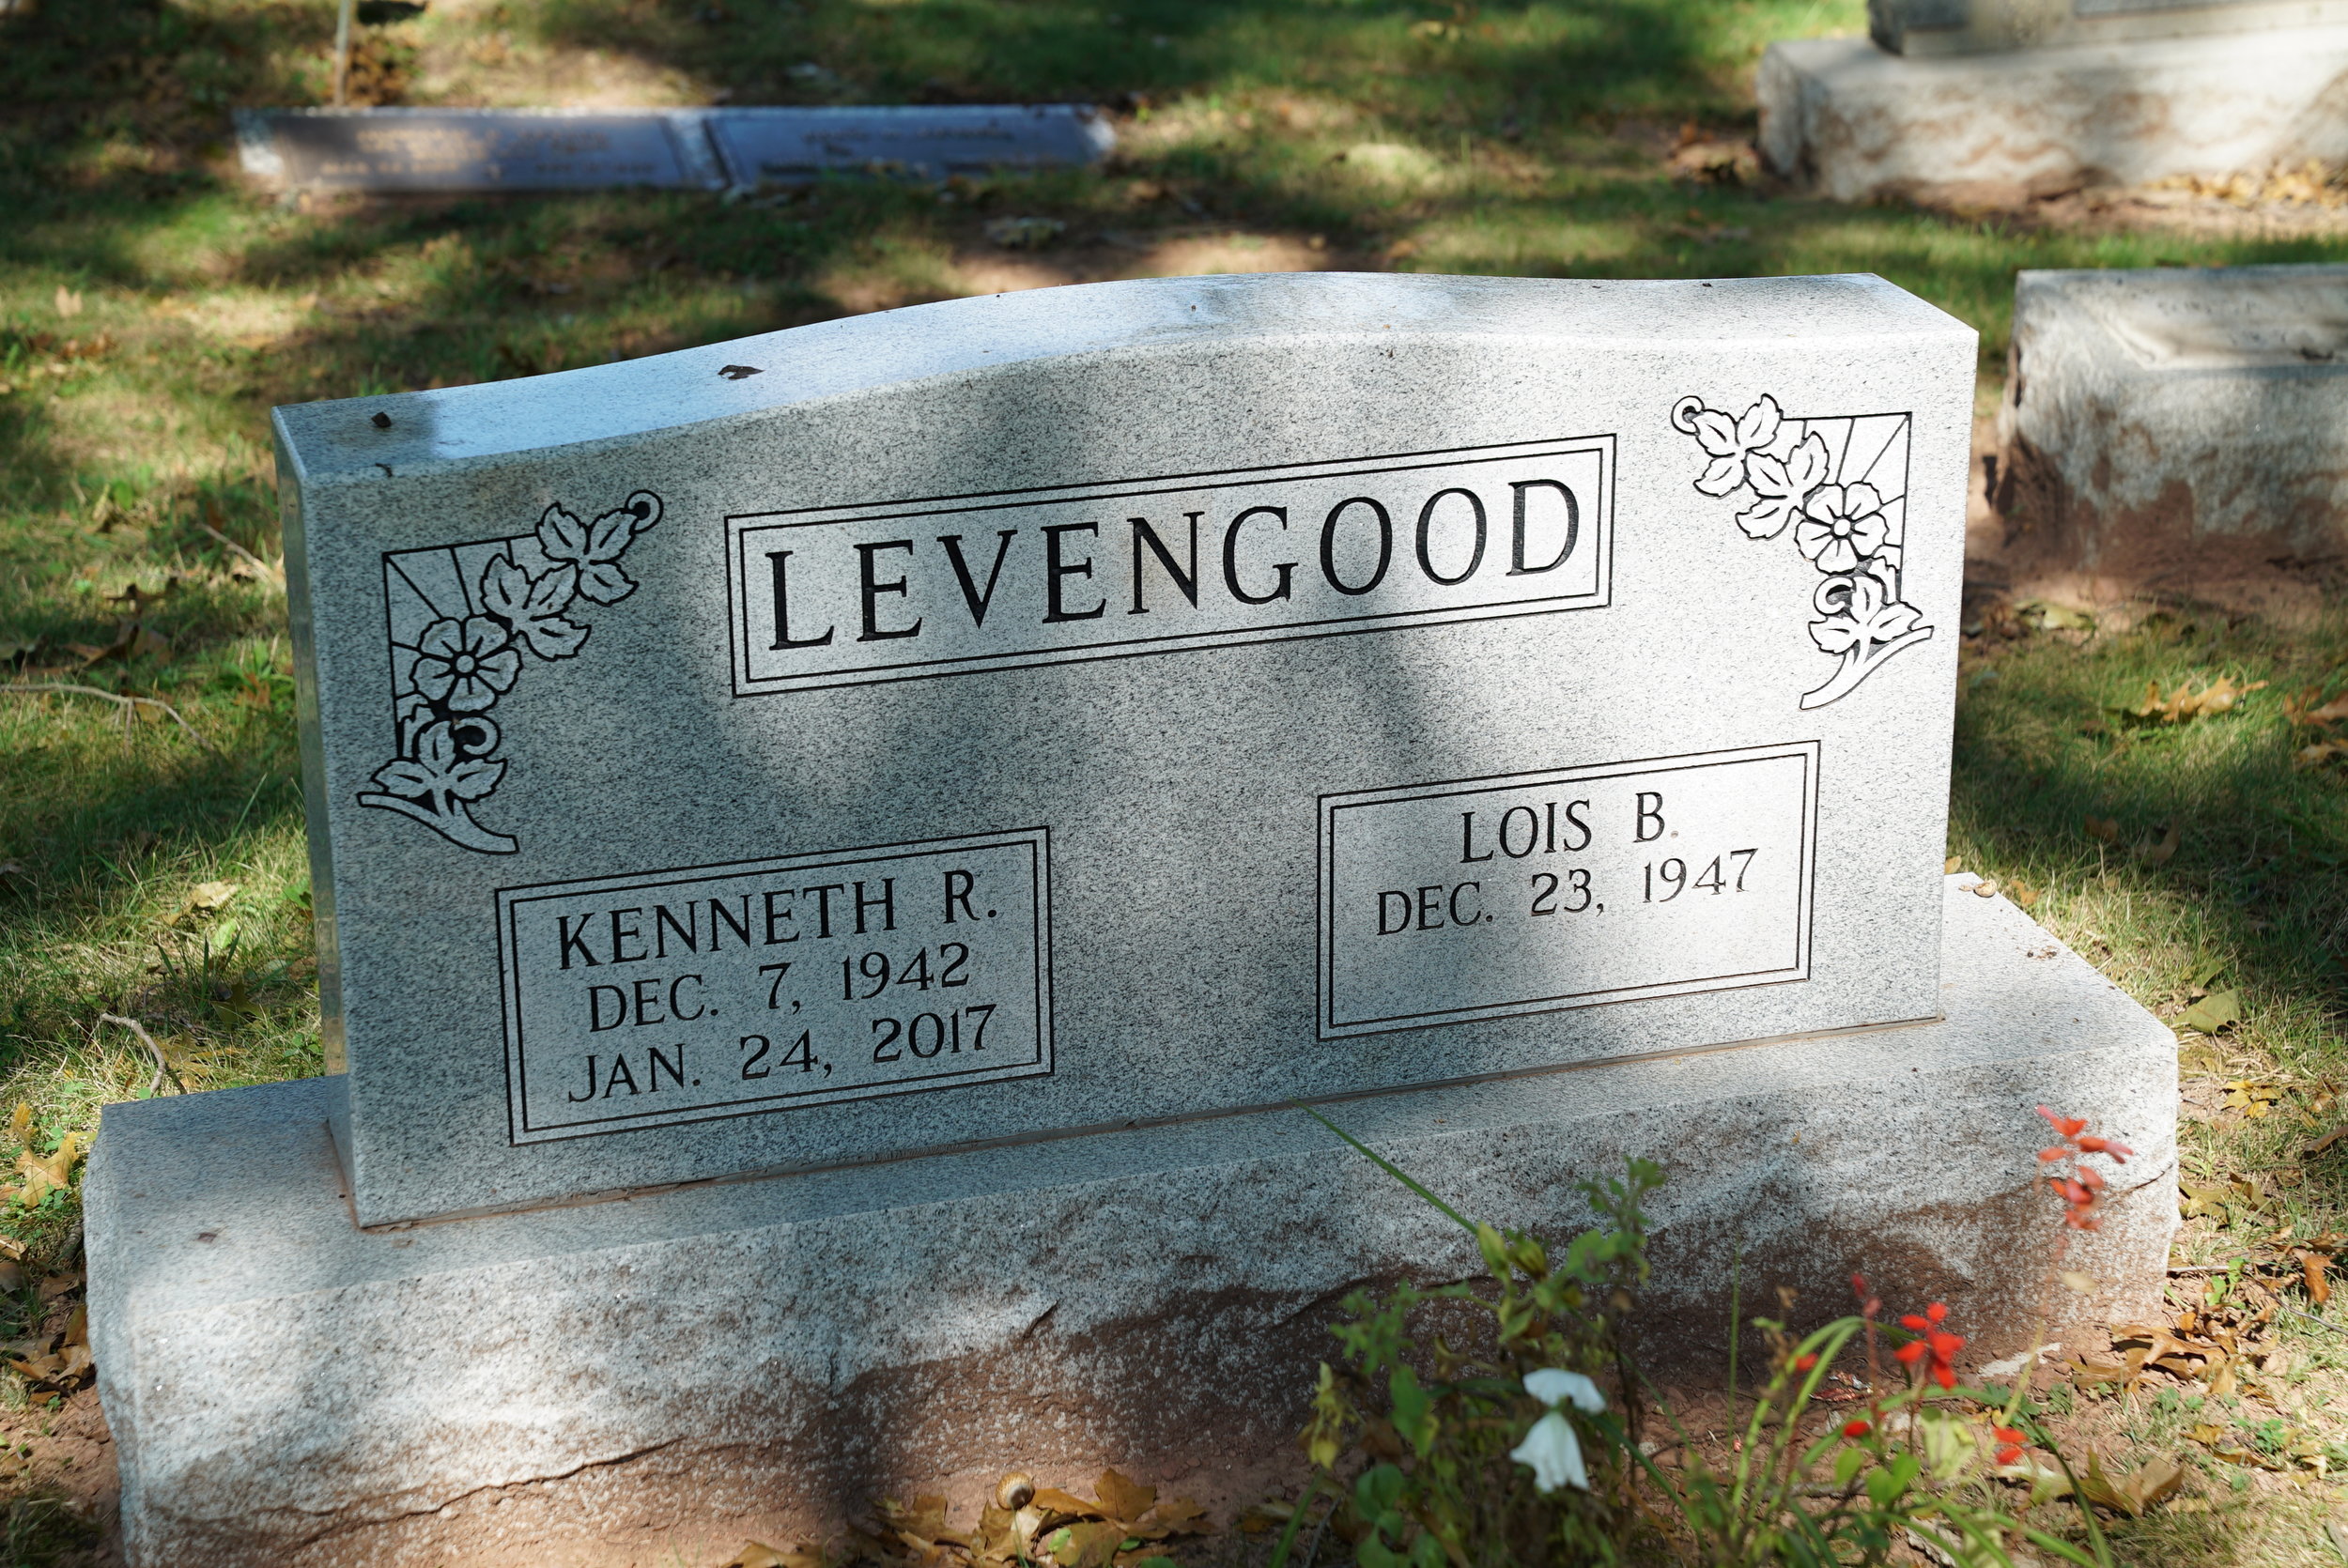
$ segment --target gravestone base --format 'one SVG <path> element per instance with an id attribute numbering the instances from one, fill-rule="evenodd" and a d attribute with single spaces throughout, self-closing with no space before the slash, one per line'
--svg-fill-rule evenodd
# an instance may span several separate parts
<path id="1" fill-rule="evenodd" d="M 2335 84 L 2348 69 L 2348 27 L 2334 26 L 1924 58 L 1889 54 L 1864 38 L 1815 38 L 1776 43 L 1765 54 L 1757 74 L 1762 153 L 1776 172 L 1842 202 L 1904 197 L 1998 208 L 2094 185 L 2135 185 L 2180 175 L 2259 172 L 2312 159 L 2334 165 L 2348 158 L 2348 115 L 2338 108 Z"/>
<path id="2" fill-rule="evenodd" d="M 1356 1286 L 1476 1273 L 1469 1239 L 1294 1109 L 1268 1110 L 372 1233 L 354 1228 L 325 1128 L 330 1081 L 315 1080 L 109 1107 L 86 1181 L 91 1321 L 104 1406 L 119 1449 L 131 1565 L 718 1564 L 749 1535 L 778 1543 L 827 1533 L 877 1495 L 946 1491 L 962 1520 L 1005 1468 L 1081 1484 L 1110 1464 L 1229 1513 L 1297 1463 L 1292 1444 L 1340 1298 Z M 1340 1101 L 1328 1113 L 1472 1215 L 1563 1235 L 1588 1219 L 1575 1184 L 1644 1155 L 1671 1173 L 1657 1199 L 1646 1353 L 1654 1365 L 1705 1371 L 1721 1349 L 1733 1256 L 1750 1303 L 1793 1284 L 1815 1318 L 1845 1311 L 1845 1276 L 1863 1268 L 1894 1309 L 1947 1299 L 1973 1365 L 2026 1346 L 2043 1297 L 2058 1207 L 2035 1181 L 2039 1102 L 2086 1116 L 2139 1151 L 2113 1187 L 2107 1223 L 2065 1259 L 2105 1288 L 2056 1305 L 2092 1319 L 2124 1314 L 2156 1295 L 2175 1222 L 2175 1056 L 2171 1032 L 2016 909 L 1954 877 L 1946 889 L 1941 1020 L 1912 1024 L 1643 1057 Z"/>
<path id="3" fill-rule="evenodd" d="M 2102 604 L 2134 593 L 2159 599 L 2208 599 L 2220 585 L 2269 587 L 2243 607 L 2287 613 L 2298 607 L 2287 591 L 2317 600 L 2313 585 L 2294 580 L 2284 568 L 2330 568 L 2348 551 L 2348 266 L 2022 272 L 2017 279 L 2009 375 L 1999 418 L 1996 505 L 2007 517 L 2003 561 L 2080 601 Z"/>

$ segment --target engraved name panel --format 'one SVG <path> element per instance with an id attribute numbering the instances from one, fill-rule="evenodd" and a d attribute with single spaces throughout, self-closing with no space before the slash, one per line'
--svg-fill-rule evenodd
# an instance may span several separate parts
<path id="1" fill-rule="evenodd" d="M 1819 746 L 1814 742 L 1328 796 L 1321 801 L 1321 1036 L 1329 1038 L 1807 978 Z"/>
<path id="2" fill-rule="evenodd" d="M 807 511 L 738 515 L 728 518 L 734 686 L 736 696 L 1385 629 L 1398 626 L 1601 607 L 1609 601 L 1614 438 L 1603 436 Z"/>
<path id="3" fill-rule="evenodd" d="M 498 894 L 507 1050 L 510 1139 L 522 1144 L 1049 1073 L 1052 1068 L 1046 829 L 504 889 Z"/>

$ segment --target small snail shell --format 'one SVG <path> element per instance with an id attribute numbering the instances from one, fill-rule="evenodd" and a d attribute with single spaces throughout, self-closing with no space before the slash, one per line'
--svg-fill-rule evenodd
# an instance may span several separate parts
<path id="1" fill-rule="evenodd" d="M 1033 1499 L 1036 1489 L 1033 1478 L 1025 1472 L 1012 1472 L 1001 1478 L 996 1496 L 996 1504 L 1004 1510 L 1014 1513 L 1026 1507 Z"/>

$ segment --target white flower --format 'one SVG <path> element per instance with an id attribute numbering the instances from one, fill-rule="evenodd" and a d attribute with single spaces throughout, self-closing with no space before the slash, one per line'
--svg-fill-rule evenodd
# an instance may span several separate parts
<path id="1" fill-rule="evenodd" d="M 1564 1415 L 1553 1409 L 1537 1422 L 1523 1441 L 1510 1453 L 1510 1458 L 1534 1469 L 1537 1490 L 1544 1495 L 1552 1494 L 1562 1484 L 1587 1491 L 1588 1482 L 1577 1437 Z M 1575 1376 L 1571 1374 L 1554 1374 L 1559 1376 Z"/>
<path id="2" fill-rule="evenodd" d="M 1524 1391 L 1552 1411 L 1561 1402 L 1569 1399 L 1577 1408 L 1591 1414 L 1601 1412 L 1606 1405 L 1604 1395 L 1590 1378 L 1581 1374 L 1549 1367 L 1527 1375 L 1523 1380 Z"/>

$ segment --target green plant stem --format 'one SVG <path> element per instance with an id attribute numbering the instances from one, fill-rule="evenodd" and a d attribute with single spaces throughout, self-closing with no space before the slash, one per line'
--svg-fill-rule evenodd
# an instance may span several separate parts
<path id="1" fill-rule="evenodd" d="M 1477 1226 L 1414 1179 L 1346 1131 L 1335 1122 L 1303 1102 L 1290 1099 L 1291 1107 L 1305 1112 L 1431 1206 L 1472 1234 L 1477 1234 Z"/>

